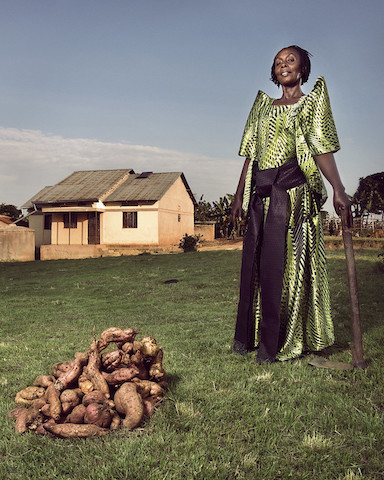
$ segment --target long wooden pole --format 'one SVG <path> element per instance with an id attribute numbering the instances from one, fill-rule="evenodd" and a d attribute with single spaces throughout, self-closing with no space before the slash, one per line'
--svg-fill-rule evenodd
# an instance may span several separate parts
<path id="1" fill-rule="evenodd" d="M 346 260 L 347 274 L 348 280 L 351 311 L 351 326 L 353 343 L 352 348 L 352 358 L 353 366 L 357 368 L 365 368 L 366 364 L 363 353 L 360 317 L 360 310 L 358 292 L 356 269 L 351 228 L 342 217 L 342 233 Z"/>

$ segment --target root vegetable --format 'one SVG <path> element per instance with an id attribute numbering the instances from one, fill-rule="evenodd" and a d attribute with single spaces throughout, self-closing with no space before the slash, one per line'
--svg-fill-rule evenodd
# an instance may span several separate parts
<path id="1" fill-rule="evenodd" d="M 121 344 L 132 341 L 137 333 L 138 332 L 130 328 L 130 329 L 123 330 L 115 327 L 112 327 L 107 329 L 102 332 L 101 337 L 97 342 L 97 346 L 99 351 L 104 349 L 112 342 L 121 343 Z"/>
<path id="2" fill-rule="evenodd" d="M 135 354 L 131 356 L 131 361 L 133 365 L 136 365 L 139 370 L 139 374 L 137 376 L 142 379 L 149 379 L 149 373 L 144 361 L 144 357 L 139 349 Z"/>
<path id="3" fill-rule="evenodd" d="M 112 417 L 110 426 L 110 430 L 114 431 L 119 429 L 120 427 L 121 422 L 121 418 L 119 414 L 115 411 L 112 412 Z"/>
<path id="4" fill-rule="evenodd" d="M 123 344 L 122 343 L 121 347 L 120 347 L 123 353 L 127 353 L 129 354 L 133 353 L 134 347 L 133 342 L 127 342 Z"/>
<path id="5" fill-rule="evenodd" d="M 31 405 L 34 399 L 40 398 L 45 395 L 45 390 L 43 387 L 33 386 L 29 386 L 22 390 L 17 393 L 15 398 L 15 402 L 19 404 L 30 405 Z"/>
<path id="6" fill-rule="evenodd" d="M 59 362 L 53 365 L 51 372 L 52 376 L 55 376 L 53 377 L 58 378 L 72 368 L 72 361 L 66 361 L 64 362 Z"/>
<path id="7" fill-rule="evenodd" d="M 85 395 L 82 400 L 83 405 L 87 406 L 92 403 L 103 404 L 104 404 L 107 399 L 105 395 L 105 394 L 100 391 L 96 390 L 93 391 Z"/>
<path id="8" fill-rule="evenodd" d="M 134 349 L 136 350 L 140 350 L 144 357 L 146 358 L 150 357 L 154 357 L 158 352 L 159 348 L 155 339 L 151 337 L 145 337 L 139 342 L 134 342 Z"/>
<path id="9" fill-rule="evenodd" d="M 80 424 L 84 423 L 84 417 L 86 410 L 86 406 L 82 404 L 78 404 L 80 405 L 75 406 L 72 411 L 67 417 L 66 422 L 69 423 Z"/>
<path id="10" fill-rule="evenodd" d="M 144 413 L 144 409 L 142 399 L 137 390 L 135 384 L 131 382 L 126 382 L 115 392 L 114 400 L 117 412 L 125 417 L 122 422 L 124 427 L 131 429 L 133 429 L 141 423 Z"/>
<path id="11" fill-rule="evenodd" d="M 164 390 L 156 383 L 152 381 L 147 380 L 143 380 L 135 378 L 133 380 L 140 395 L 144 398 L 151 396 L 162 397 L 164 394 Z"/>
<path id="12" fill-rule="evenodd" d="M 160 347 L 159 349 L 156 355 L 155 355 L 150 363 L 149 374 L 150 378 L 154 378 L 158 381 L 164 378 L 165 376 L 165 371 L 162 365 L 163 357 L 163 351 Z"/>
<path id="13" fill-rule="evenodd" d="M 144 414 L 144 415 L 149 417 L 153 415 L 154 411 L 154 407 L 161 402 L 162 399 L 158 398 L 160 397 L 148 396 L 150 397 L 143 398 Z"/>
<path id="14" fill-rule="evenodd" d="M 123 352 L 119 350 L 116 350 L 102 355 L 101 361 L 102 363 L 102 368 L 108 372 L 110 372 L 119 367 L 119 366 L 121 362 Z"/>
<path id="15" fill-rule="evenodd" d="M 87 363 L 89 352 L 85 353 L 76 353 L 75 360 L 71 363 L 71 367 L 62 375 L 56 380 L 55 385 L 56 389 L 60 391 L 64 390 L 80 376 L 83 366 Z"/>
<path id="16" fill-rule="evenodd" d="M 22 407 L 17 413 L 16 417 L 15 429 L 15 433 L 25 433 L 27 430 L 27 423 L 28 411 L 26 407 Z"/>
<path id="17" fill-rule="evenodd" d="M 50 404 L 50 415 L 54 420 L 58 420 L 60 418 L 62 410 L 62 407 L 60 399 L 60 394 L 53 384 L 46 388 L 45 397 L 46 401 Z"/>
<path id="18" fill-rule="evenodd" d="M 52 376 L 46 375 L 38 375 L 33 383 L 34 386 L 42 387 L 46 388 L 47 387 L 54 382 L 54 378 Z"/>
<path id="19" fill-rule="evenodd" d="M 94 387 L 92 383 L 88 378 L 84 372 L 85 369 L 83 369 L 83 372 L 78 379 L 78 385 L 81 391 L 85 394 L 86 394 L 94 390 Z"/>
<path id="20" fill-rule="evenodd" d="M 86 370 L 86 374 L 89 379 L 92 383 L 95 390 L 98 390 L 105 394 L 106 398 L 110 398 L 109 387 L 106 381 L 100 372 L 100 368 L 101 362 L 96 342 L 95 338 L 92 343 L 89 357 L 88 364 Z"/>
<path id="21" fill-rule="evenodd" d="M 112 415 L 109 409 L 108 409 L 103 405 L 95 403 L 90 403 L 86 408 L 84 416 L 84 423 L 97 425 L 100 427 L 107 428 L 110 424 L 112 419 Z"/>
<path id="22" fill-rule="evenodd" d="M 71 423 L 57 424 L 51 424 L 45 423 L 44 428 L 50 433 L 58 437 L 63 438 L 84 438 L 93 436 L 106 435 L 110 430 L 91 424 L 75 424 Z"/>
<path id="23" fill-rule="evenodd" d="M 102 372 L 103 376 L 109 385 L 118 385 L 126 382 L 132 379 L 140 373 L 139 369 L 133 365 L 127 368 L 123 368 L 116 370 L 111 373 Z"/>
<path id="24" fill-rule="evenodd" d="M 80 399 L 78 394 L 75 389 L 67 389 L 62 392 L 60 396 L 60 400 L 62 405 L 62 412 L 65 416 L 66 415 L 76 406 L 80 403 Z"/>

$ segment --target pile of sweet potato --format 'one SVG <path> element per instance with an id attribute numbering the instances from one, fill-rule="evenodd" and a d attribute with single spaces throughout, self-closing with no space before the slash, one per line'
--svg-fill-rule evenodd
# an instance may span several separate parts
<path id="1" fill-rule="evenodd" d="M 138 332 L 130 328 L 125 330 L 114 327 L 104 330 L 99 339 L 94 336 L 90 349 L 84 353 L 76 353 L 74 360 L 54 364 L 50 375 L 38 375 L 32 385 L 17 393 L 15 399 L 18 406 L 9 413 L 9 417 L 15 419 L 15 432 L 20 433 L 32 430 L 39 434 L 45 434 L 55 437 L 68 438 L 102 435 L 122 427 L 133 429 L 140 425 L 144 418 L 152 415 L 154 408 L 163 398 L 166 389 L 165 374 L 162 364 L 163 352 L 154 338 L 146 337 L 140 341 L 134 340 Z M 115 344 L 116 349 L 101 354 L 111 343 Z"/>

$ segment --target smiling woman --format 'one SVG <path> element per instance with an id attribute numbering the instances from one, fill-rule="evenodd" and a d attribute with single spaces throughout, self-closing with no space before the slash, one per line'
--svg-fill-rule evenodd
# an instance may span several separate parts
<path id="1" fill-rule="evenodd" d="M 311 65 L 309 52 L 294 45 L 282 49 L 275 56 L 271 72 L 271 80 L 283 89 L 281 98 L 275 100 L 259 90 L 248 118 L 238 154 L 246 158 L 234 200 L 232 218 L 234 223 L 244 209 L 247 213 L 247 228 L 244 239 L 240 293 L 234 343 L 234 351 L 243 354 L 254 349 L 256 335 L 258 343 L 257 362 L 261 363 L 298 357 L 305 351 L 317 351 L 334 344 L 334 334 L 330 308 L 329 291 L 320 210 L 326 199 L 326 194 L 319 169 L 333 186 L 335 210 L 347 224 L 351 221 L 350 204 L 339 176 L 333 155 L 340 147 L 333 119 L 324 77 L 319 77 L 312 91 L 306 96 L 300 86 L 308 80 Z"/>

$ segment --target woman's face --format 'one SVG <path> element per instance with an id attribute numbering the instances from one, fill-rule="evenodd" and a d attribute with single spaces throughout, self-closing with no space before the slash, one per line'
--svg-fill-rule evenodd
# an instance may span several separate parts
<path id="1" fill-rule="evenodd" d="M 290 86 L 300 84 L 301 74 L 301 65 L 299 53 L 294 49 L 287 48 L 282 50 L 277 54 L 275 58 L 274 63 L 275 74 L 279 83 L 284 86 Z"/>

